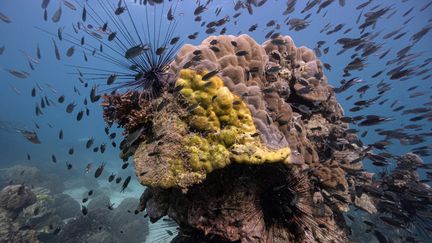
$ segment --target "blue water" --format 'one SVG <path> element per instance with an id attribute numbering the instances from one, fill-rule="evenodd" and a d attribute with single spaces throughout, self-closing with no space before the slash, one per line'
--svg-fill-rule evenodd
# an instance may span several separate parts
<path id="1" fill-rule="evenodd" d="M 0 122 L 4 125 L 0 132 L 0 167 L 4 168 L 23 163 L 58 173 L 67 177 L 68 173 L 65 162 L 71 162 L 73 166 L 74 176 L 93 177 L 85 173 L 84 166 L 91 162 L 93 168 L 106 161 L 108 170 L 100 180 L 105 181 L 108 173 L 120 171 L 123 161 L 118 157 L 119 149 L 112 147 L 104 131 L 105 124 L 103 120 L 101 106 L 97 103 L 91 104 L 89 98 L 90 88 L 93 84 L 104 83 L 105 80 L 94 81 L 88 80 L 90 86 L 85 89 L 78 79 L 77 70 L 69 65 L 96 67 L 111 70 L 119 70 L 115 65 L 94 58 L 87 50 L 88 62 L 84 62 L 82 52 L 76 47 L 74 56 L 70 58 L 66 56 L 66 51 L 72 44 L 43 32 L 40 28 L 56 34 L 59 27 L 64 27 L 63 37 L 68 39 L 73 32 L 72 23 L 76 23 L 81 17 L 81 7 L 76 11 L 72 11 L 63 5 L 61 20 L 57 23 L 51 22 L 51 17 L 58 8 L 61 1 L 51 1 L 48 7 L 48 21 L 43 21 L 43 11 L 40 6 L 41 1 L 16 0 L 2 0 L 0 4 L 0 12 L 10 17 L 13 23 L 7 24 L 0 20 L 0 47 L 5 45 L 5 51 L 0 57 Z M 391 110 L 401 105 L 405 105 L 407 109 L 421 107 L 432 108 L 431 104 L 423 105 L 432 100 L 432 87 L 431 78 L 421 79 L 432 72 L 417 76 L 413 76 L 404 81 L 390 79 L 384 74 L 397 66 L 385 63 L 395 58 L 398 51 L 411 44 L 410 37 L 427 25 L 432 25 L 432 6 L 422 12 L 418 10 L 430 1 L 420 0 L 410 1 L 388 0 L 386 1 L 374 1 L 365 8 L 365 13 L 376 5 L 391 6 L 391 10 L 378 20 L 377 26 L 369 27 L 365 32 L 377 32 L 381 34 L 373 41 L 383 46 L 378 52 L 368 57 L 366 68 L 360 71 L 352 71 L 352 77 L 359 77 L 363 82 L 336 96 L 345 111 L 345 116 L 369 115 L 375 114 L 392 118 L 392 120 L 381 125 L 358 128 L 361 132 L 368 131 L 368 135 L 361 139 L 365 145 L 384 139 L 373 130 L 378 128 L 393 130 L 412 124 L 421 125 L 421 130 L 406 130 L 411 134 L 432 133 L 432 121 L 425 119 L 414 122 L 408 120 L 417 115 L 402 115 L 403 111 L 395 112 Z M 329 47 L 329 53 L 320 57 L 321 62 L 332 65 L 332 71 L 324 71 L 330 84 L 335 87 L 339 87 L 345 65 L 351 61 L 350 56 L 355 53 L 354 48 L 347 51 L 341 55 L 336 55 L 342 47 L 334 42 L 341 37 L 358 38 L 361 34 L 355 22 L 361 11 L 354 9 L 365 0 L 347 0 L 346 6 L 340 7 L 336 1 L 317 15 L 316 7 L 304 14 L 300 13 L 307 1 L 297 1 L 294 13 L 282 16 L 287 1 L 270 0 L 259 8 L 254 8 L 254 14 L 250 15 L 244 8 L 241 15 L 226 24 L 226 34 L 237 35 L 243 33 L 248 34 L 259 43 L 264 43 L 266 34 L 274 27 L 266 27 L 266 23 L 273 19 L 280 24 L 279 32 L 284 35 L 290 35 L 298 48 L 303 45 L 313 49 L 320 40 L 326 41 L 322 48 Z M 205 27 L 200 27 L 200 22 L 195 22 L 193 12 L 197 1 L 185 0 L 179 3 L 176 34 L 183 37 L 183 43 L 198 44 L 208 36 L 205 32 Z M 219 19 L 226 15 L 233 16 L 235 13 L 232 0 L 214 0 L 202 15 L 202 19 L 209 21 Z M 432 36 L 430 32 L 413 46 L 409 53 L 417 53 L 422 54 L 413 60 L 412 67 L 422 64 L 424 60 L 432 57 Z M 375 97 L 377 93 L 376 84 L 382 80 L 391 85 L 391 90 L 387 92 L 374 104 L 357 112 L 350 112 L 354 102 Z M 432 155 L 432 138 L 430 134 L 424 137 L 424 142 L 414 145 L 404 145 L 393 139 L 386 151 L 399 156 L 417 147 L 428 146 L 428 151 Z M 290 30 L 284 22 L 285 18 L 302 18 L 311 12 L 310 25 L 302 31 Z M 411 21 L 402 28 L 408 33 L 398 40 L 388 39 L 383 41 L 382 36 L 400 27 L 403 23 L 412 17 Z M 32 144 L 14 129 L 36 130 L 43 144 Z M 35 116 L 35 106 L 46 94 L 56 105 L 43 109 L 43 116 Z M 130 9 L 137 23 L 143 22 L 143 7 L 128 0 Z M 94 147 L 106 142 L 107 151 L 103 154 L 85 148 L 85 143 L 91 136 L 95 139 Z M 39 64 L 34 64 L 35 70 L 30 69 L 23 51 L 35 59 L 37 44 L 40 48 L 42 57 Z M 329 35 L 319 32 L 328 22 L 332 25 L 346 24 L 339 32 Z M 87 97 L 90 116 L 85 116 L 80 122 L 76 122 L 76 112 L 85 109 L 82 101 Z M 23 70 L 31 74 L 27 79 L 18 79 L 4 69 Z M 362 96 L 354 90 L 367 83 L 372 87 Z M 53 37 L 61 51 L 61 61 L 56 60 L 53 45 Z M 117 132 L 117 137 L 113 140 L 119 145 L 122 138 L 121 130 L 113 127 L 109 132 Z M 36 82 L 43 88 L 42 92 L 38 90 L 36 97 L 31 97 L 30 93 Z M 74 101 L 77 105 L 72 114 L 66 113 L 66 105 Z M 378 172 L 380 168 L 375 167 L 365 161 L 366 170 Z M 194 40 L 190 40 L 185 37 L 199 30 L 199 36 Z M 134 176 L 133 165 L 121 173 Z M 55 101 L 61 94 L 67 98 L 63 104 L 59 104 Z M 250 26 L 258 22 L 258 29 L 252 33 L 247 31 Z M 387 49 L 391 49 L 388 55 L 381 60 L 377 57 Z M 218 7 L 222 8 L 221 14 L 216 18 L 213 10 Z M 373 74 L 384 69 L 384 73 L 376 78 L 370 78 Z M 64 140 L 58 140 L 58 134 L 61 128 L 64 133 Z M 168 8 L 159 6 L 153 10 L 166 12 Z M 401 17 L 411 7 L 415 8 L 407 17 Z M 424 92 L 421 96 L 410 98 L 414 92 Z M 98 47 L 95 41 L 86 35 L 86 40 Z M 422 156 L 424 162 L 430 162 L 432 156 Z M 67 153 L 72 146 L 76 152 L 72 155 Z M 53 153 L 57 158 L 57 163 L 51 163 Z M 388 20 L 387 16 L 394 11 L 398 12 Z M 414 91 L 406 91 L 411 86 L 418 86 Z M 384 105 L 377 104 L 384 99 L 389 99 Z M 352 27 L 352 31 L 347 34 L 342 33 Z M 355 96 L 347 102 L 346 98 L 351 95 Z M 393 108 L 389 107 L 396 100 L 397 104 Z M 40 130 L 35 128 L 35 123 L 41 126 Z M 31 155 L 31 160 L 27 162 L 27 154 Z M 55 88 L 54 93 L 47 84 Z M 362 15 L 360 23 L 365 21 Z M 74 93 L 74 86 L 79 92 Z M 432 68 L 430 64 L 424 68 Z"/>

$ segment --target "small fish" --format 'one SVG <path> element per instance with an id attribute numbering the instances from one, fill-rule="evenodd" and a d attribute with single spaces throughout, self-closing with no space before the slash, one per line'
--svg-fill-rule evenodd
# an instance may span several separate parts
<path id="1" fill-rule="evenodd" d="M 28 78 L 30 74 L 24 71 L 19 71 L 12 69 L 4 69 L 14 76 L 18 78 L 24 79 Z"/>
<path id="2" fill-rule="evenodd" d="M 86 148 L 88 149 L 92 146 L 94 142 L 94 138 L 92 137 L 88 139 L 86 143 Z"/>
<path id="3" fill-rule="evenodd" d="M 211 46 L 209 47 L 212 51 L 218 53 L 216 52 L 220 52 L 220 49 L 218 47 L 214 46 Z"/>
<path id="4" fill-rule="evenodd" d="M 110 204 L 108 204 L 107 207 L 109 210 L 113 210 L 114 208 L 112 207 L 116 204 L 114 203 Z"/>
<path id="5" fill-rule="evenodd" d="M 72 164 L 67 162 L 65 162 L 66 164 L 67 170 L 71 170 L 72 168 Z"/>
<path id="6" fill-rule="evenodd" d="M 44 9 L 46 9 L 48 6 L 50 2 L 50 0 L 43 0 L 41 4 L 41 8 Z"/>
<path id="7" fill-rule="evenodd" d="M 202 5 L 199 5 L 195 8 L 194 13 L 195 17 L 196 16 L 201 14 L 202 13 L 207 9 L 206 6 Z"/>
<path id="8" fill-rule="evenodd" d="M 58 103 L 63 103 L 65 99 L 65 97 L 66 96 L 62 95 L 58 98 L 57 102 L 58 100 Z"/>
<path id="9" fill-rule="evenodd" d="M 170 45 L 174 45 L 175 44 L 179 41 L 180 37 L 173 37 L 170 42 Z"/>
<path id="10" fill-rule="evenodd" d="M 88 211 L 87 207 L 83 205 L 82 204 L 82 209 L 81 210 L 83 215 L 87 215 Z"/>
<path id="11" fill-rule="evenodd" d="M 102 173 L 104 169 L 105 163 L 104 161 L 96 170 L 94 176 L 96 178 L 98 178 Z"/>
<path id="12" fill-rule="evenodd" d="M 130 59 L 135 58 L 140 55 L 144 53 L 145 51 L 149 50 L 149 47 L 143 44 L 141 44 L 136 46 L 135 46 L 128 49 L 125 53 L 125 58 Z"/>
<path id="13" fill-rule="evenodd" d="M 31 131 L 23 130 L 18 130 L 18 132 L 22 133 L 25 138 L 31 142 L 35 144 L 41 144 L 41 142 L 38 137 L 36 133 Z"/>
<path id="14" fill-rule="evenodd" d="M 0 19 L 6 23 L 11 23 L 12 22 L 10 18 L 2 13 L 0 11 Z"/>
<path id="15" fill-rule="evenodd" d="M 51 19 L 54 23 L 56 23 L 60 20 L 62 12 L 61 4 L 58 9 L 55 12 Z"/>
<path id="16" fill-rule="evenodd" d="M 66 53 L 67 57 L 72 57 L 74 53 L 75 49 L 74 46 L 72 46 L 69 48 L 68 49 Z"/>
<path id="17" fill-rule="evenodd" d="M 53 154 L 52 157 L 52 162 L 55 163 L 57 162 L 56 156 Z"/>
<path id="18" fill-rule="evenodd" d="M 46 8 L 44 11 L 44 13 L 43 17 L 44 21 L 47 21 L 48 19 L 48 13 Z"/>
<path id="19" fill-rule="evenodd" d="M 96 86 L 93 86 L 90 93 L 90 101 L 93 103 L 97 102 L 100 98 L 102 96 L 98 95 L 97 96 Z"/>
<path id="20" fill-rule="evenodd" d="M 214 70 L 210 72 L 209 72 L 203 76 L 202 75 L 202 80 L 205 81 L 209 80 L 209 79 L 218 73 L 220 71 L 217 69 L 215 70 Z"/>
<path id="21" fill-rule="evenodd" d="M 247 55 L 249 53 L 247 51 L 241 50 L 243 51 L 239 51 L 235 53 L 235 55 L 240 57 L 243 56 Z"/>
<path id="22" fill-rule="evenodd" d="M 129 166 L 129 163 L 125 162 L 127 163 L 123 163 L 122 167 L 120 168 L 125 169 Z"/>
<path id="23" fill-rule="evenodd" d="M 253 24 L 255 25 L 250 26 L 248 30 L 250 32 L 252 32 L 256 30 L 258 26 L 258 24 Z"/>
<path id="24" fill-rule="evenodd" d="M 85 22 L 86 21 L 87 13 L 85 6 L 84 5 L 81 17 L 82 21 Z"/>
<path id="25" fill-rule="evenodd" d="M 92 168 L 91 163 L 88 163 L 85 168 L 85 173 L 90 173 Z"/>
<path id="26" fill-rule="evenodd" d="M 88 196 L 92 196 L 93 194 L 93 190 L 91 190 L 88 192 Z"/>
<path id="27" fill-rule="evenodd" d="M 77 10 L 77 9 L 74 4 L 73 4 L 70 2 L 66 0 L 63 0 L 63 4 L 70 9 L 74 11 Z"/>
<path id="28" fill-rule="evenodd" d="M 79 121 L 82 119 L 84 112 L 85 111 L 80 111 L 77 113 L 76 120 Z"/>
<path id="29" fill-rule="evenodd" d="M 122 178 L 121 177 L 117 177 L 115 181 L 117 185 L 118 184 L 122 181 Z"/>
<path id="30" fill-rule="evenodd" d="M 60 53 L 58 48 L 54 39 L 52 39 L 53 41 L 54 48 L 55 52 L 55 56 L 57 60 L 61 60 Z"/>
<path id="31" fill-rule="evenodd" d="M 131 176 L 128 176 L 124 181 L 123 183 L 121 192 L 125 192 L 124 191 L 127 187 L 131 179 Z"/>
<path id="32" fill-rule="evenodd" d="M 71 103 L 67 105 L 66 110 L 67 113 L 72 113 L 74 109 L 76 106 L 75 102 L 71 102 Z"/>
<path id="33" fill-rule="evenodd" d="M 108 178 L 108 182 L 112 182 L 114 180 L 115 176 L 115 175 L 113 172 Z"/>
<path id="34" fill-rule="evenodd" d="M 172 6 L 171 6 L 168 11 L 167 14 L 167 19 L 168 21 L 172 21 L 174 18 L 173 11 L 172 10 Z"/>

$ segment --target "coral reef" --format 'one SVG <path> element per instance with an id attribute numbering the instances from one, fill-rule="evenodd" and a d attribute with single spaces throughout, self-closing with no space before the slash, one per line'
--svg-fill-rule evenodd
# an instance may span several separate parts
<path id="1" fill-rule="evenodd" d="M 109 124 L 116 122 L 125 129 L 127 135 L 122 143 L 122 157 L 133 155 L 136 174 L 142 184 L 148 186 L 140 199 L 140 210 L 146 210 L 151 221 L 155 222 L 167 214 L 181 226 L 174 242 L 347 242 L 350 231 L 344 216 L 353 205 L 373 215 L 387 205 L 382 201 L 382 186 L 398 192 L 418 193 L 415 188 L 428 191 L 424 184 L 419 182 L 415 170 L 421 163 L 407 155 L 399 160 L 415 162 L 400 162 L 391 175 L 377 181 L 373 179 L 373 174 L 363 170 L 362 160 L 373 153 L 370 148 L 365 148 L 356 135 L 349 131 L 342 109 L 336 100 L 333 88 L 329 86 L 320 61 L 316 57 L 313 51 L 305 47 L 296 47 L 289 36 L 276 36 L 261 46 L 247 35 L 239 36 L 210 36 L 197 46 L 185 44 L 178 52 L 168 71 L 170 79 L 159 96 L 144 103 L 139 100 L 140 92 L 106 95 L 104 105 L 105 117 Z M 410 210 L 407 208 L 390 208 L 392 212 Z M 430 204 L 430 196 L 423 196 L 421 201 Z"/>

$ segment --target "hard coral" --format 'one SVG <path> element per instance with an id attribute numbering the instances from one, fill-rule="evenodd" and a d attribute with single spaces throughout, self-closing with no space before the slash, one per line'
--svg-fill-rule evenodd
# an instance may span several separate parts
<path id="1" fill-rule="evenodd" d="M 144 143 L 140 145 L 135 154 L 135 164 L 137 171 L 143 184 L 165 188 L 177 186 L 185 189 L 189 186 L 203 181 L 208 173 L 216 169 L 223 168 L 233 162 L 249 164 L 256 164 L 280 162 L 289 163 L 290 148 L 271 149 L 261 142 L 254 125 L 250 111 L 244 102 L 227 88 L 219 77 L 214 76 L 207 80 L 201 79 L 206 74 L 187 69 L 181 70 L 175 89 L 181 89 L 179 98 L 171 100 L 167 106 L 156 116 L 152 123 L 169 125 L 161 130 L 154 129 L 153 134 L 164 134 L 156 145 Z M 175 104 L 180 98 L 188 107 L 181 107 L 181 104 Z M 159 166 L 150 170 L 155 164 Z"/>
<path id="2" fill-rule="evenodd" d="M 303 47 L 296 47 L 289 36 L 278 36 L 260 45 L 247 35 L 239 36 L 210 36 L 197 46 L 187 45 L 183 46 L 170 66 L 170 87 L 146 109 L 152 113 L 145 116 L 152 125 L 144 131 L 145 140 L 140 143 L 134 155 L 136 173 L 142 184 L 149 186 L 141 198 L 142 209 L 146 208 L 150 218 L 155 221 L 168 214 L 181 225 L 181 231 L 197 241 L 215 239 L 222 241 L 265 242 L 291 242 L 295 241 L 322 242 L 345 240 L 344 222 L 339 220 L 356 196 L 352 194 L 358 186 L 370 184 L 370 176 L 362 171 L 362 146 L 355 134 L 346 134 L 347 124 L 342 121 L 343 111 L 337 102 L 332 87 L 328 85 L 321 63 L 310 49 Z M 294 181 L 301 181 L 305 187 L 297 185 Z M 112 119 L 126 124 L 128 120 Z"/>

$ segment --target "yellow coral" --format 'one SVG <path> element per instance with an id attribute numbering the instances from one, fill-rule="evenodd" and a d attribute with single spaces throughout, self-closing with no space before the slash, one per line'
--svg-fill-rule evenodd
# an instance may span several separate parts
<path id="1" fill-rule="evenodd" d="M 190 104 L 190 115 L 188 119 L 188 124 L 192 129 L 204 132 L 208 132 L 206 136 L 200 136 L 195 134 L 186 136 L 183 141 L 186 146 L 188 161 L 193 171 L 197 171 L 204 170 L 208 173 L 216 169 L 225 167 L 232 161 L 240 163 L 255 164 L 278 162 L 289 163 L 290 150 L 288 147 L 277 150 L 272 150 L 262 143 L 257 133 L 250 110 L 244 102 L 237 96 L 232 93 L 228 88 L 224 86 L 223 80 L 216 75 L 207 80 L 202 80 L 202 78 L 207 72 L 201 73 L 188 69 L 180 70 L 180 76 L 175 85 L 183 87 L 180 92 Z"/>

